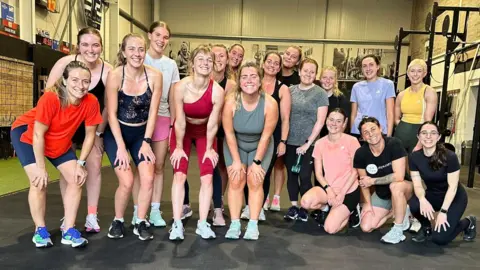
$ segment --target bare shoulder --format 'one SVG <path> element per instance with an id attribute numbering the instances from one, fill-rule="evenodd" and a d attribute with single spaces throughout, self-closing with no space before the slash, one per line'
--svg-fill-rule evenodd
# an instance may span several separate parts
<path id="1" fill-rule="evenodd" d="M 109 72 L 113 70 L 115 68 L 109 63 L 104 61 L 104 72 Z"/>
<path id="2" fill-rule="evenodd" d="M 399 92 L 397 96 L 397 98 L 398 100 L 402 98 L 403 98 L 404 95 L 406 90 L 402 90 L 404 91 Z"/>
<path id="3" fill-rule="evenodd" d="M 148 75 L 148 76 L 153 77 L 163 76 L 162 72 L 149 65 L 144 65 L 146 71 Z"/>
<path id="4" fill-rule="evenodd" d="M 68 55 L 59 59 L 55 64 L 56 66 L 61 67 L 63 69 L 71 62 L 75 60 L 75 56 L 77 55 Z"/>
<path id="5" fill-rule="evenodd" d="M 265 106 L 267 110 L 271 110 L 279 108 L 278 107 L 276 100 L 271 96 L 267 94 L 265 94 Z"/>
<path id="6" fill-rule="evenodd" d="M 213 84 L 212 89 L 214 94 L 217 95 L 223 95 L 224 93 L 224 89 L 215 81 L 213 81 Z"/>
<path id="7" fill-rule="evenodd" d="M 428 95 L 432 95 L 436 96 L 437 94 L 436 90 L 429 85 L 427 85 L 425 90 L 425 94 Z"/>

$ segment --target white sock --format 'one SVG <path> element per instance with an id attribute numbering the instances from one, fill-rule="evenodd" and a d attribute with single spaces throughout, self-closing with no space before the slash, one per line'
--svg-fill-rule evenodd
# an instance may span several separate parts
<path id="1" fill-rule="evenodd" d="M 151 208 L 152 212 L 154 210 L 159 210 L 160 208 L 160 203 L 153 202 L 155 203 L 151 203 Z"/>
<path id="2" fill-rule="evenodd" d="M 280 199 L 280 195 L 274 195 L 274 200 L 275 198 Z"/>
<path id="3" fill-rule="evenodd" d="M 138 205 L 134 205 L 134 212 L 137 212 L 138 208 Z"/>
<path id="4" fill-rule="evenodd" d="M 120 221 L 120 222 L 124 223 L 124 218 L 119 218 L 115 217 L 114 220 L 115 221 Z"/>

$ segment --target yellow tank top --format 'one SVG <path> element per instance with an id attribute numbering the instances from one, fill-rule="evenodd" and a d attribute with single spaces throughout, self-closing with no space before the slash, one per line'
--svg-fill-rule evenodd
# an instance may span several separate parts
<path id="1" fill-rule="evenodd" d="M 420 124 L 424 122 L 424 112 L 426 108 L 426 104 L 424 96 L 425 90 L 428 85 L 424 85 L 418 92 L 412 92 L 410 87 L 406 88 L 401 103 L 402 121 L 407 123 L 416 124 Z"/>

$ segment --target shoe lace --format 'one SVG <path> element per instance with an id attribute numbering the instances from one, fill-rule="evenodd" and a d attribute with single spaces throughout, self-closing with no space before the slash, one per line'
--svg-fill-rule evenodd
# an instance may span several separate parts
<path id="1" fill-rule="evenodd" d="M 72 238 L 80 238 L 81 236 L 80 232 L 76 229 L 74 228 L 72 228 L 68 230 L 67 233 L 68 234 L 72 236 Z"/>
<path id="2" fill-rule="evenodd" d="M 37 229 L 37 232 L 43 239 L 51 237 L 50 236 L 50 235 L 46 228 L 45 227 L 41 227 Z"/>

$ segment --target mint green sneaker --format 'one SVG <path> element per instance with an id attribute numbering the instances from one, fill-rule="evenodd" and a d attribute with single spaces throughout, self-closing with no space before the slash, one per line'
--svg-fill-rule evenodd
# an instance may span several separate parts
<path id="1" fill-rule="evenodd" d="M 228 230 L 226 233 L 225 238 L 230 239 L 239 239 L 241 234 L 241 225 L 240 221 L 232 221 Z"/>
<path id="2" fill-rule="evenodd" d="M 216 235 L 211 228 L 211 226 L 208 222 L 204 221 L 200 222 L 198 222 L 197 225 L 196 234 L 201 236 L 204 239 L 215 239 L 216 237 Z"/>
<path id="3" fill-rule="evenodd" d="M 162 212 L 159 210 L 151 210 L 149 220 L 149 222 L 155 226 L 156 227 L 164 227 L 166 226 L 166 222 L 165 221 L 162 217 Z"/>
<path id="4" fill-rule="evenodd" d="M 50 235 L 46 227 L 38 227 L 33 237 L 32 236 L 32 241 L 38 249 L 39 248 L 47 248 L 53 246 L 53 244 L 50 238 Z"/>
<path id="5" fill-rule="evenodd" d="M 248 240 L 258 240 L 259 237 L 258 224 L 253 222 L 249 221 L 245 233 L 243 237 L 243 239 Z"/>

